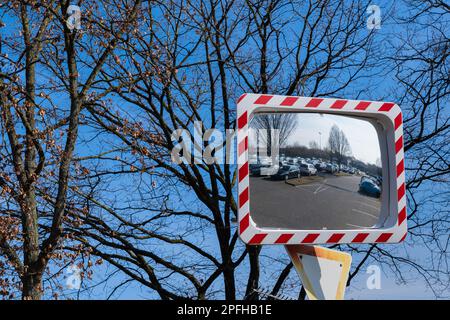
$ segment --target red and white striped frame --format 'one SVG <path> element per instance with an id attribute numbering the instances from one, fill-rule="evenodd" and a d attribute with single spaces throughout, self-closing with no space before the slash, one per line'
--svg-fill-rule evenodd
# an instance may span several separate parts
<path id="1" fill-rule="evenodd" d="M 400 107 L 394 103 L 326 98 L 299 97 L 249 93 L 241 96 L 237 102 L 238 152 L 238 193 L 239 233 L 242 240 L 246 243 L 255 245 L 264 244 L 325 244 L 348 243 L 395 243 L 403 241 L 407 234 L 405 174 L 404 162 L 402 113 Z M 378 229 L 339 230 L 299 230 L 271 229 L 259 228 L 251 218 L 248 152 L 248 123 L 253 113 L 260 111 L 286 111 L 313 112 L 358 116 L 377 119 L 383 123 L 386 135 L 386 144 L 388 172 L 388 202 L 386 215 L 392 226 Z"/>

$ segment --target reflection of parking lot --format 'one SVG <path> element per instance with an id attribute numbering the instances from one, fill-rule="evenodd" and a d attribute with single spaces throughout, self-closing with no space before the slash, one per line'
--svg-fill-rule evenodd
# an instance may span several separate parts
<path id="1" fill-rule="evenodd" d="M 250 177 L 250 184 L 250 209 L 252 218 L 259 227 L 266 227 L 297 229 L 351 229 L 372 227 L 377 223 L 380 211 L 380 200 L 358 193 L 360 176 L 337 176 L 325 174 L 317 182 L 294 186 L 281 181 L 271 181 L 263 177 Z"/>

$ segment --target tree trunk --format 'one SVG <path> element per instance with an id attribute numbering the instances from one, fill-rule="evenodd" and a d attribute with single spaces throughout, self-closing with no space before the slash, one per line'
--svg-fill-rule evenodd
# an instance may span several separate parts
<path id="1" fill-rule="evenodd" d="M 34 199 L 34 193 L 28 200 L 29 205 L 33 205 L 32 210 L 22 214 L 22 223 L 24 230 L 24 244 L 23 248 L 24 262 L 24 273 L 22 276 L 23 286 L 22 295 L 22 299 L 30 299 L 35 300 L 40 299 L 42 288 L 41 284 L 42 280 L 42 270 L 36 270 L 36 267 L 40 252 L 39 245 L 39 237 L 37 221 L 36 205 Z"/>
<path id="2" fill-rule="evenodd" d="M 22 185 L 24 196 L 24 205 L 22 205 L 22 225 L 24 237 L 23 253 L 24 261 L 24 273 L 22 276 L 23 282 L 22 299 L 30 299 L 35 300 L 40 299 L 42 292 L 42 270 L 36 271 L 35 266 L 40 253 L 39 244 L 38 219 L 35 189 L 34 181 L 30 178 L 35 174 L 36 166 L 36 151 L 33 139 L 35 127 L 35 108 L 36 72 L 35 65 L 37 58 L 38 50 L 32 43 L 29 25 L 30 24 L 26 5 L 22 5 L 21 10 L 24 38 L 26 49 L 26 68 L 25 72 L 26 78 L 26 94 L 25 105 L 26 109 L 23 121 L 27 123 L 26 141 L 24 169 L 24 173 L 26 180 Z"/>
<path id="3" fill-rule="evenodd" d="M 42 273 L 38 272 L 33 272 L 32 270 L 28 270 L 25 275 L 21 277 L 23 286 L 22 291 L 22 300 L 40 300 L 42 296 Z"/>
<path id="4" fill-rule="evenodd" d="M 232 265 L 227 263 L 224 269 L 223 274 L 224 278 L 225 294 L 225 299 L 228 300 L 232 300 L 232 301 L 236 299 L 235 284 L 235 282 L 234 269 L 229 266 Z"/>
<path id="5" fill-rule="evenodd" d="M 302 286 L 300 290 L 298 300 L 305 300 L 306 298 L 306 292 L 304 286 Z"/>
<path id="6" fill-rule="evenodd" d="M 246 294 L 246 300 L 259 300 L 259 294 L 254 290 L 258 289 L 259 285 L 260 270 L 259 269 L 259 254 L 262 246 L 255 246 L 247 245 L 247 249 L 249 254 L 250 272 L 247 285 Z"/>

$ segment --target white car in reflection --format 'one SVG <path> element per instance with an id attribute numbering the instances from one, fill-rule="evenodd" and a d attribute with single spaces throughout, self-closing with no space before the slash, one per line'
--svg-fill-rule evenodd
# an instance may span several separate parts
<path id="1" fill-rule="evenodd" d="M 299 165 L 300 173 L 303 175 L 315 175 L 317 174 L 317 170 L 314 166 L 314 165 L 307 163 L 302 163 Z"/>
<path id="2" fill-rule="evenodd" d="M 277 173 L 279 169 L 281 164 L 276 165 L 272 165 L 264 163 L 259 163 L 255 164 L 251 164 L 249 165 L 250 175 L 255 176 L 269 176 Z"/>

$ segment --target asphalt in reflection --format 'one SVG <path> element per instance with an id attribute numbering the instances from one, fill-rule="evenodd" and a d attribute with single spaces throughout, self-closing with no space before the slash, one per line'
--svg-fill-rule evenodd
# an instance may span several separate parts
<path id="1" fill-rule="evenodd" d="M 379 199 L 358 193 L 360 177 L 355 175 L 343 176 L 338 176 L 327 174 L 320 174 L 321 181 L 297 185 L 290 184 L 283 181 L 275 181 L 262 177 L 250 177 L 250 210 L 252 218 L 259 227 L 307 230 L 318 229 L 341 230 L 372 227 L 377 223 L 380 213 L 381 204 Z"/>

